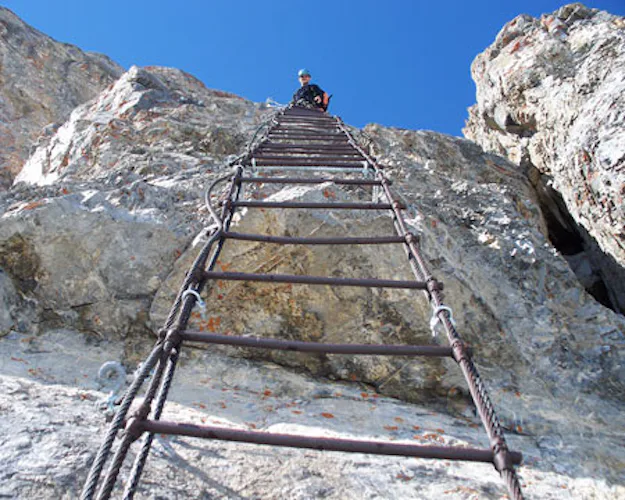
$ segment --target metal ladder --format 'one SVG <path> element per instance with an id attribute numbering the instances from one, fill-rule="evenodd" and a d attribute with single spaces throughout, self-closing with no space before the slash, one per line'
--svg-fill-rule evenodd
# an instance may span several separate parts
<path id="1" fill-rule="evenodd" d="M 511 498 L 521 500 L 523 496 L 515 468 L 523 460 L 520 453 L 509 450 L 496 414 L 467 347 L 454 327 L 450 309 L 441 302 L 443 285 L 432 276 L 419 250 L 417 236 L 408 230 L 401 211 L 406 207 L 392 196 L 391 183 L 378 163 L 360 146 L 340 119 L 318 110 L 290 106 L 277 112 L 263 136 L 251 142 L 248 151 L 237 160 L 233 173 L 217 179 L 206 192 L 207 206 L 215 223 L 205 244 L 188 272 L 156 343 L 124 397 L 95 458 L 81 496 L 83 500 L 110 498 L 130 446 L 141 437 L 141 445 L 124 488 L 123 499 L 134 497 L 155 434 L 167 434 L 279 446 L 435 459 L 472 461 L 492 463 L 505 482 Z M 331 354 L 450 357 L 455 360 L 463 374 L 489 440 L 490 448 L 484 449 L 447 446 L 431 446 L 360 440 L 325 438 L 222 428 L 214 426 L 162 421 L 161 416 L 169 391 L 181 349 L 185 341 L 269 349 Z M 206 284 L 215 280 L 225 280 L 339 286 L 413 289 L 423 291 L 433 308 L 433 322 L 441 322 L 450 346 L 415 345 L 331 344 L 215 334 L 189 330 L 188 325 L 192 310 Z M 227 240 L 257 241 L 274 244 L 321 245 L 377 245 L 400 244 L 405 252 L 415 280 L 398 280 L 214 271 L 215 264 Z M 259 209 L 342 210 L 386 210 L 392 213 L 396 235 L 375 237 L 350 236 L 340 237 L 294 237 L 239 233 L 230 230 L 233 215 L 240 208 Z M 338 186 L 357 186 L 372 189 L 372 202 L 283 202 L 242 199 L 244 188 L 248 184 L 311 185 L 329 183 Z M 211 196 L 218 185 L 229 181 L 219 214 L 211 203 Z M 129 410 L 142 385 L 150 377 L 142 403 L 129 415 Z M 121 439 L 101 482 L 100 478 L 118 433 Z M 287 172 L 298 172 L 298 176 L 290 177 L 283 175 Z"/>

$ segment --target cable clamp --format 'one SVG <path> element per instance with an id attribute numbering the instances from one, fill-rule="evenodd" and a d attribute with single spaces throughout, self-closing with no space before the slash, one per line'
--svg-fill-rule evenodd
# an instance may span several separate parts
<path id="1" fill-rule="evenodd" d="M 430 321 L 430 328 L 434 337 L 437 335 L 437 327 L 439 323 L 443 323 L 438 314 L 442 312 L 447 312 L 449 315 L 449 321 L 455 328 L 456 324 L 453 318 L 453 312 L 451 308 L 447 306 L 442 306 L 442 305 L 435 308 L 432 314 Z"/>
<path id="2" fill-rule="evenodd" d="M 200 313 L 203 320 L 206 320 L 206 303 L 202 299 L 199 293 L 196 290 L 188 289 L 183 292 L 182 297 L 182 301 L 189 295 L 193 295 L 196 299 L 196 304 L 200 309 Z"/>
<path id="3" fill-rule="evenodd" d="M 491 448 L 493 452 L 493 464 L 498 472 L 500 472 L 513 469 L 513 461 L 507 445 L 502 436 L 497 436 L 491 439 Z"/>

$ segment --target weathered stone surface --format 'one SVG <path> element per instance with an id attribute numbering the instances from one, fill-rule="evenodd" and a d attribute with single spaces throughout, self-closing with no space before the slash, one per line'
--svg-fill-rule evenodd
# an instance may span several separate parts
<path id="1" fill-rule="evenodd" d="M 69 120 L 38 147 L 16 180 L 16 187 L 2 195 L 3 212 L 0 230 L 0 262 L 19 290 L 35 299 L 38 312 L 29 320 L 43 328 L 68 326 L 106 336 L 146 330 L 146 312 L 153 295 L 167 276 L 171 266 L 201 228 L 205 209 L 201 194 L 227 155 L 241 149 L 247 135 L 263 116 L 263 107 L 226 93 L 209 90 L 193 77 L 177 70 L 162 68 L 141 69 L 134 67 L 96 99 L 76 108 Z"/>
<path id="2" fill-rule="evenodd" d="M 584 242 L 570 249 L 570 241 L 561 241 L 562 252 L 573 255 L 584 251 L 588 256 L 579 256 L 573 260 L 587 259 L 607 286 L 605 301 L 617 310 L 625 311 L 625 212 L 623 200 L 625 183 L 625 19 L 575 3 L 538 19 L 525 15 L 515 18 L 502 29 L 494 43 L 473 61 L 472 74 L 477 86 L 477 104 L 471 108 L 464 134 L 490 151 L 506 156 L 515 163 L 540 172 L 533 177 L 552 228 L 552 239 L 580 239 Z"/>
<path id="3" fill-rule="evenodd" d="M 96 392 L 95 373 L 104 360 L 121 361 L 131 372 L 150 347 L 186 271 L 209 220 L 203 197 L 205 186 L 224 171 L 226 156 L 237 152 L 271 110 L 224 92 L 211 91 L 185 72 L 166 68 L 133 68 L 93 100 L 76 108 L 66 123 L 54 129 L 37 147 L 15 185 L 0 196 L 0 331 L 0 435 L 7 466 L 0 468 L 1 494 L 47 498 L 76 497 L 105 425 L 92 406 L 106 394 Z M 527 465 L 520 470 L 530 498 L 622 497 L 625 430 L 620 423 L 625 385 L 625 320 L 587 295 L 567 263 L 547 240 L 548 226 L 530 179 L 532 168 L 519 167 L 469 141 L 432 132 L 399 130 L 370 125 L 364 132 L 394 183 L 393 189 L 408 208 L 406 215 L 436 276 L 445 283 L 446 302 L 453 308 L 459 331 L 473 347 L 477 363 L 514 449 L 525 452 Z M 351 436 L 355 434 L 426 443 L 443 441 L 486 446 L 457 367 L 449 361 L 399 362 L 381 358 L 270 356 L 226 349 L 202 350 L 185 348 L 166 418 L 254 428 Z M 220 498 L 378 498 L 501 497 L 504 487 L 490 467 L 265 449 L 159 438 L 148 466 L 145 495 L 186 498 L 202 495 Z M 340 342 L 446 343 L 440 336 L 433 340 L 428 326 L 431 309 L 420 292 L 318 287 L 217 283 L 204 293 L 209 306 L 205 319 L 195 310 L 192 326 L 209 331 Z M 304 248 L 228 242 L 216 269 L 409 279 L 410 273 L 401 249 L 392 247 Z M 385 215 L 247 210 L 236 217 L 236 231 L 297 235 L 392 234 L 392 221 Z M 255 199 L 324 200 L 371 199 L 371 192 L 330 186 L 276 189 L 268 185 L 245 189 L 245 196 Z"/>
<path id="4" fill-rule="evenodd" d="M 139 495 L 160 498 L 327 498 L 332 499 L 461 498 L 500 499 L 506 492 L 495 470 L 489 465 L 269 448 L 243 444 L 156 436 Z M 316 380 L 266 363 L 257 363 L 184 349 L 172 392 L 172 401 L 166 407 L 163 419 L 238 428 L 332 437 L 359 438 L 406 443 L 465 445 L 483 447 L 487 445 L 475 418 L 454 419 L 443 413 L 387 398 L 361 385 Z M 107 397 L 105 392 L 98 392 L 94 377 L 103 361 L 120 358 L 119 345 L 95 341 L 74 331 L 51 331 L 39 337 L 13 334 L 0 344 L 0 431 L 3 466 L 0 470 L 0 494 L 12 498 L 77 499 L 106 426 L 102 414 L 95 406 Z M 622 483 L 612 484 L 594 475 L 587 461 L 572 460 L 566 452 L 553 455 L 560 443 L 528 435 L 512 435 L 509 444 L 525 454 L 525 464 L 520 469 L 528 498 L 561 499 L 596 498 L 617 500 L 625 494 Z"/>
<path id="5" fill-rule="evenodd" d="M 27 25 L 9 10 L 0 6 L 0 118 L 0 189 L 8 188 L 30 154 L 32 146 L 43 131 L 43 137 L 50 135 L 58 123 L 63 123 L 76 106 L 91 99 L 121 75 L 122 68 L 104 55 L 84 52 L 72 45 L 60 43 Z"/>
<path id="6" fill-rule="evenodd" d="M 208 89 L 198 80 L 179 70 L 157 67 L 146 69 L 133 67 L 96 99 L 76 108 L 68 120 L 44 143 L 39 146 L 14 182 L 44 185 L 60 180 L 110 179 L 119 172 L 123 175 L 134 174 L 136 178 L 151 179 L 194 167 L 212 167 L 227 155 L 241 152 L 247 138 L 242 133 L 250 128 L 259 116 L 257 106 L 234 95 Z"/>

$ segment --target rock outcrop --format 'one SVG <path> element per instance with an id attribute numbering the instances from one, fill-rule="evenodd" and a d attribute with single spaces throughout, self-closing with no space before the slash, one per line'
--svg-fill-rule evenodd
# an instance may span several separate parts
<path id="1" fill-rule="evenodd" d="M 227 93 L 211 90 L 186 73 L 172 68 L 132 68 L 90 101 L 76 107 L 67 120 L 39 142 L 10 190 L 0 194 L 0 431 L 6 466 L 0 469 L 0 496 L 76 497 L 105 423 L 93 403 L 106 397 L 95 378 L 100 363 L 113 359 L 133 370 L 150 347 L 209 222 L 203 196 L 206 185 L 224 172 L 229 155 L 237 154 L 272 110 Z M 371 125 L 355 133 L 370 146 L 394 181 L 393 189 L 408 206 L 407 218 L 444 289 L 462 335 L 470 343 L 512 446 L 527 456 L 521 471 L 530 498 L 592 497 L 618 498 L 623 492 L 623 451 L 624 429 L 619 425 L 625 393 L 625 319 L 590 297 L 549 239 L 549 223 L 528 174 L 515 164 L 466 140 L 432 132 L 403 130 Z M 166 418 L 252 429 L 486 446 L 457 367 L 451 361 L 413 362 L 333 356 L 262 355 L 231 349 L 199 350 L 185 347 Z M 273 450 L 158 438 L 143 493 L 177 498 L 218 497 L 436 498 L 442 496 L 499 498 L 505 490 L 491 467 L 287 452 L 280 461 Z M 445 343 L 429 330 L 430 307 L 419 293 L 294 286 L 218 283 L 206 290 L 207 316 L 194 313 L 193 326 L 207 331 L 333 342 Z M 361 247 L 354 251 L 243 243 L 226 246 L 217 267 L 224 270 L 369 277 L 410 278 L 402 250 Z M 392 220 L 384 216 L 249 210 L 236 216 L 237 231 L 293 235 L 392 234 Z M 332 187 L 274 189 L 268 185 L 245 191 L 251 198 L 307 200 L 370 198 L 370 192 Z"/>
<path id="2" fill-rule="evenodd" d="M 43 328 L 62 325 L 106 335 L 146 330 L 146 316 L 152 297 L 168 274 L 170 267 L 202 227 L 203 202 L 201 193 L 226 155 L 242 150 L 247 132 L 261 117 L 260 107 L 235 96 L 207 89 L 194 78 L 178 70 L 154 68 L 150 71 L 133 67 L 97 98 L 75 109 L 67 122 L 38 147 L 17 177 L 15 187 L 3 195 L 5 211 L 1 228 L 0 261 L 21 293 L 36 294 L 39 313 L 31 321 Z"/>
<path id="3" fill-rule="evenodd" d="M 91 99 L 120 76 L 124 69 L 104 55 L 84 52 L 72 45 L 57 42 L 26 24 L 8 9 L 0 7 L 0 189 L 5 189 L 11 185 L 14 177 L 21 169 L 38 137 L 51 135 L 57 126 L 64 122 L 75 107 Z"/>
<path id="4" fill-rule="evenodd" d="M 524 14 L 509 22 L 501 31 L 492 45 L 476 58 L 472 66 L 472 74 L 477 86 L 477 104 L 472 107 L 464 133 L 487 150 L 505 156 L 528 171 L 541 197 L 541 203 L 548 220 L 552 241 L 565 254 L 585 285 L 599 300 L 619 311 L 625 311 L 625 71 L 625 18 L 585 7 L 576 2 L 538 19 Z"/>

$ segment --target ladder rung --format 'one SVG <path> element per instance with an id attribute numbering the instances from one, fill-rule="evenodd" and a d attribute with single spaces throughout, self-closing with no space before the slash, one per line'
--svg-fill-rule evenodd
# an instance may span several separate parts
<path id="1" fill-rule="evenodd" d="M 254 162 L 256 166 L 301 166 L 305 167 L 309 166 L 314 167 L 325 167 L 346 168 L 364 168 L 365 162 L 356 160 L 350 161 L 335 161 L 331 162 L 327 161 L 323 161 L 315 162 L 313 158 L 309 161 L 305 161 L 296 159 L 284 160 L 271 160 L 259 159 Z"/>
<path id="2" fill-rule="evenodd" d="M 417 356 L 438 357 L 452 357 L 452 351 L 451 347 L 439 346 L 387 345 L 359 344 L 336 344 L 307 342 L 255 337 L 223 335 L 190 331 L 181 331 L 181 340 L 214 344 L 238 346 L 267 349 L 315 353 L 361 355 Z"/>
<path id="3" fill-rule="evenodd" d="M 266 155 L 281 155 L 290 154 L 301 155 L 305 154 L 310 155 L 357 155 L 364 160 L 365 158 L 355 150 L 347 148 L 339 149 L 326 149 L 313 146 L 309 148 L 289 147 L 291 146 L 287 144 L 280 148 L 268 147 L 260 147 L 254 150 L 249 154 L 254 155 L 259 154 Z"/>
<path id="4" fill-rule="evenodd" d="M 278 154 L 277 152 L 257 152 L 252 155 L 256 160 L 271 161 L 289 161 L 324 162 L 362 162 L 367 160 L 363 156 L 358 153 L 336 153 L 332 154 L 324 153 L 326 156 L 322 156 L 318 153 L 308 153 L 288 152 L 289 151 Z"/>
<path id="5" fill-rule="evenodd" d="M 301 125 L 290 127 L 281 125 L 281 126 L 271 129 L 270 133 L 299 133 L 308 134 L 331 135 L 344 135 L 340 130 L 335 127 L 317 126 L 301 126 Z"/>
<path id="6" fill-rule="evenodd" d="M 289 121 L 300 121 L 302 120 L 308 122 L 320 122 L 325 123 L 325 122 L 334 124 L 336 127 L 337 121 L 330 117 L 321 115 L 322 116 L 318 116 L 309 114 L 297 114 L 295 113 L 291 114 L 285 114 L 277 120 L 280 124 Z"/>
<path id="7" fill-rule="evenodd" d="M 136 422 L 141 431 L 157 434 L 176 435 L 277 446 L 312 449 L 323 451 L 336 451 L 371 454 L 415 457 L 431 459 L 456 460 L 493 463 L 494 455 L 491 450 L 474 448 L 430 446 L 359 440 L 328 438 L 274 433 L 233 429 L 213 426 L 150 420 Z M 509 456 L 514 466 L 520 464 L 523 456 L 517 452 L 510 451 Z"/>
<path id="8" fill-rule="evenodd" d="M 355 148 L 348 144 L 346 145 L 331 145 L 325 146 L 321 145 L 301 144 L 285 144 L 265 143 L 261 143 L 255 150 L 281 150 L 286 149 L 293 150 L 302 149 L 308 151 L 314 148 L 314 150 L 327 151 L 336 151 L 334 150 L 343 151 L 358 152 Z"/>
<path id="9" fill-rule="evenodd" d="M 250 281 L 259 282 L 282 283 L 325 285 L 384 288 L 414 289 L 427 290 L 427 283 L 418 281 L 394 280 L 363 278 L 339 278 L 319 276 L 294 275 L 280 274 L 261 274 L 237 272 L 229 272 L 205 271 L 203 275 L 204 279 L 232 281 Z M 442 287 L 442 283 L 439 283 L 439 287 Z"/>
<path id="10" fill-rule="evenodd" d="M 364 168 L 363 166 L 357 167 L 335 167 L 311 165 L 305 166 L 301 166 L 285 165 L 281 166 L 271 165 L 256 165 L 254 168 L 260 170 L 274 170 L 283 171 L 290 170 L 316 172 L 316 171 L 333 172 L 350 173 L 350 172 L 362 174 Z M 245 165 L 249 168 L 253 168 L 252 165 Z"/>
<path id="11" fill-rule="evenodd" d="M 283 202 L 261 201 L 238 201 L 231 203 L 236 207 L 261 208 L 307 209 L 342 209 L 365 210 L 389 210 L 393 208 L 391 204 L 387 203 L 357 202 L 337 202 L 333 203 L 319 202 Z M 404 205 L 400 203 L 399 206 L 400 209 L 405 209 Z"/>
<path id="12" fill-rule="evenodd" d="M 269 140 L 295 140 L 318 141 L 328 141 L 331 143 L 339 143 L 349 144 L 347 137 L 336 134 L 332 136 L 326 137 L 321 137 L 313 135 L 309 136 L 302 134 L 292 134 L 276 135 L 271 133 L 267 136 Z"/>
<path id="13" fill-rule="evenodd" d="M 336 124 L 338 122 L 331 115 L 319 112 L 313 109 L 311 113 L 294 113 L 290 111 L 283 114 L 278 118 L 278 121 L 281 121 L 282 118 L 288 118 L 292 119 L 296 118 L 307 117 L 311 118 L 313 120 L 330 121 Z"/>
<path id="14" fill-rule="evenodd" d="M 310 116 L 314 118 L 323 119 L 330 119 L 334 120 L 333 116 L 324 112 L 320 109 L 313 109 L 296 106 L 285 111 L 280 117 L 286 117 L 296 115 L 301 115 Z"/>
<path id="15" fill-rule="evenodd" d="M 294 134 L 301 135 L 324 136 L 341 137 L 345 137 L 344 133 L 337 129 L 335 132 L 331 132 L 330 129 L 321 131 L 317 130 L 308 129 L 304 129 L 300 127 L 296 127 L 298 128 L 286 129 L 276 128 L 272 129 L 270 133 L 276 135 L 290 135 Z"/>
<path id="16" fill-rule="evenodd" d="M 222 236 L 229 239 L 248 241 L 254 241 L 281 244 L 298 244 L 321 245 L 367 245 L 384 244 L 405 243 L 406 239 L 401 236 L 367 237 L 320 237 L 316 238 L 308 237 L 288 237 L 258 234 L 251 234 L 232 232 L 223 232 Z"/>
<path id="17" fill-rule="evenodd" d="M 275 184 L 315 184 L 332 183 L 340 185 L 369 185 L 373 186 L 382 184 L 381 180 L 355 179 L 325 178 L 310 178 L 288 177 L 279 178 L 271 177 L 241 177 L 239 182 L 241 182 Z M 387 180 L 387 184 L 391 184 L 391 180 Z"/>
<path id="18" fill-rule="evenodd" d="M 278 125 L 274 128 L 316 128 L 327 129 L 331 128 L 336 130 L 340 130 L 336 122 L 331 120 L 310 120 L 299 118 L 291 118 L 287 120 L 279 120 Z"/>
<path id="19" fill-rule="evenodd" d="M 279 138 L 295 136 L 307 138 L 335 139 L 347 140 L 346 135 L 339 133 L 322 133 L 313 131 L 307 132 L 297 129 L 298 130 L 288 131 L 273 130 L 269 133 L 269 137 L 279 137 Z"/>

